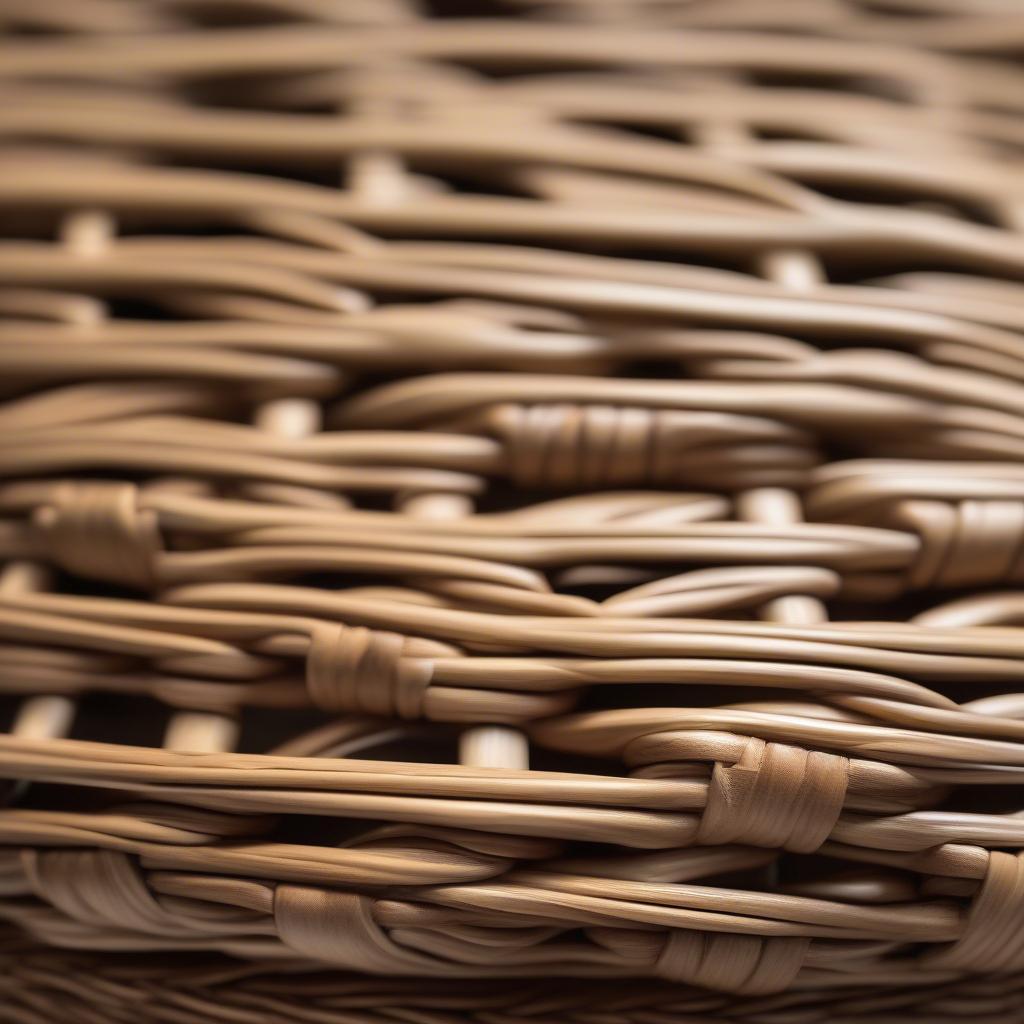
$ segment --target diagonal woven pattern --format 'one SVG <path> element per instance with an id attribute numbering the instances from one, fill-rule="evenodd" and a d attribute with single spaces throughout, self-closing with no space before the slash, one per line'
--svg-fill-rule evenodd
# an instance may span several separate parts
<path id="1" fill-rule="evenodd" d="M 534 1020 L 653 1024 L 683 1013 L 785 1024 L 908 1014 L 1014 1021 L 1024 977 L 1024 182 L 1024 20 L 1015 0 L 523 0 L 415 6 L 402 0 L 0 0 L 0 438 L 0 779 L 0 916 L 36 945 L 7 942 L 0 1020 L 37 1024 L 70 995 L 83 1022 L 278 1020 L 444 1022 L 461 1009 L 481 1024 Z"/>

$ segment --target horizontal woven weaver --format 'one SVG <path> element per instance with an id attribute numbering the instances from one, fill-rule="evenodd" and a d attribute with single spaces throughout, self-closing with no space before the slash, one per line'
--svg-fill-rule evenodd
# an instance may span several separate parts
<path id="1" fill-rule="evenodd" d="M 845 1019 L 1024 1020 L 1024 67 L 1024 11 L 1015 0 L 524 0 L 414 5 L 392 0 L 0 0 L 0 774 L 0 917 L 14 930 L 1 948 L 0 1021 L 74 1022 L 309 1021 L 547 1021 L 647 1024 L 718 1016 L 783 1024 Z"/>

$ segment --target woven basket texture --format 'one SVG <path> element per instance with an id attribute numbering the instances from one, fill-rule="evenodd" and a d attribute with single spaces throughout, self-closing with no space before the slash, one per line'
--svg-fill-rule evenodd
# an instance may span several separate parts
<path id="1" fill-rule="evenodd" d="M 1016 0 L 0 0 L 0 846 L 0 1022 L 104 1024 L 386 1024 L 480 1024 L 1024 1020 L 1024 6 Z"/>

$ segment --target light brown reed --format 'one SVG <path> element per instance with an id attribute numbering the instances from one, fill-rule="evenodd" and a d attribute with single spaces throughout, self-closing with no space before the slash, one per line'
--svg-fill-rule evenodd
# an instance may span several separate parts
<path id="1" fill-rule="evenodd" d="M 50 951 L 9 940 L 0 1020 L 37 1024 L 70 997 L 69 1021 L 415 1020 L 656 1022 L 687 1015 L 788 1024 L 842 1019 L 1017 1020 L 1024 964 L 1024 323 L 1023 22 L 1012 4 L 935 0 L 699 4 L 653 0 L 525 0 L 434 17 L 402 2 L 9 0 L 0 4 L 0 209 L 0 433 L 0 690 L 11 724 L 0 738 L 0 777 L 12 780 L 0 819 L 0 916 Z"/>

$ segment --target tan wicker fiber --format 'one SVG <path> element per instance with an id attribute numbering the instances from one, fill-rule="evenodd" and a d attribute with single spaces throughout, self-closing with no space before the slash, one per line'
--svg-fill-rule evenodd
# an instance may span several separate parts
<path id="1" fill-rule="evenodd" d="M 379 0 L 0 0 L 0 778 L 6 780 L 0 818 L 0 1022 L 309 1022 L 667 1024 L 671 1021 L 1024 1020 L 1024 26 L 1018 0 L 517 0 L 412 4 Z"/>
<path id="2" fill-rule="evenodd" d="M 771 995 L 736 996 L 659 980 L 639 985 L 627 979 L 590 979 L 583 985 L 558 979 L 526 978 L 510 980 L 393 978 L 326 970 L 298 970 L 278 964 L 231 961 L 215 955 L 141 954 L 113 956 L 33 947 L 19 939 L 0 940 L 0 1020 L 26 1024 L 43 1024 L 66 1019 L 121 1024 L 276 1024 L 283 1021 L 311 1024 L 603 1024 L 711 1024 L 726 1021 L 751 1024 L 906 1024 L 909 1020 L 937 1024 L 999 1024 L 1017 1020 L 1024 995 L 1024 978 L 1012 974 L 935 982 L 907 976 L 901 984 L 865 990 L 854 983 L 831 988 L 795 989 Z"/>

